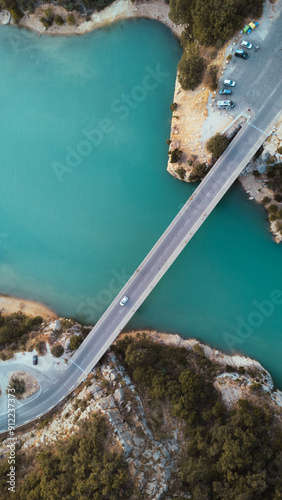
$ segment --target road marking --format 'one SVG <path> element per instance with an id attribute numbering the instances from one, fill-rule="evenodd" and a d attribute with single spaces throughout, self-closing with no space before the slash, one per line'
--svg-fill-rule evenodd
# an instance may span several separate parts
<path id="1" fill-rule="evenodd" d="M 66 397 L 64 396 L 60 398 L 59 402 L 60 402 Z"/>
<path id="2" fill-rule="evenodd" d="M 78 365 L 72 360 L 70 359 L 71 362 L 84 373 L 87 375 L 88 375 L 87 372 L 86 372 Z"/>
<path id="3" fill-rule="evenodd" d="M 53 407 L 54 409 L 54 405 L 50 407 L 50 409 L 49 407 L 47 411 L 50 411 Z"/>
<path id="4" fill-rule="evenodd" d="M 59 379 L 56 379 L 53 383 L 53 384 L 57 383 Z"/>
<path id="5" fill-rule="evenodd" d="M 43 392 L 45 393 L 50 389 L 48 388 Z"/>
<path id="6" fill-rule="evenodd" d="M 251 126 L 263 134 L 264 134 L 268 137 L 269 134 L 268 134 L 257 127 L 251 123 L 248 124 Z"/>

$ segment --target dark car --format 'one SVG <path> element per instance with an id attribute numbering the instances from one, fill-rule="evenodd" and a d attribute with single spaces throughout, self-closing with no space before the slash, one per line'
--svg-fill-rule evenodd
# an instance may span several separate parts
<path id="1" fill-rule="evenodd" d="M 39 356 L 35 355 L 33 357 L 33 365 L 37 365 L 38 363 L 38 357 Z"/>
<path id="2" fill-rule="evenodd" d="M 248 59 L 249 56 L 248 55 L 244 50 L 239 49 L 235 51 L 235 56 L 238 57 L 245 59 Z"/>
<path id="3" fill-rule="evenodd" d="M 222 95 L 230 95 L 232 94 L 232 90 L 230 89 L 220 89 L 219 94 Z"/>

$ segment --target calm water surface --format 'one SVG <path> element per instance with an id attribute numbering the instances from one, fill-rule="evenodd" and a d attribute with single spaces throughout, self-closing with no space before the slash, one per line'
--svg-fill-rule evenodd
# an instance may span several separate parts
<path id="1" fill-rule="evenodd" d="M 171 113 L 169 109 L 173 96 L 176 68 L 181 52 L 177 42 L 165 26 L 146 20 L 119 23 L 110 28 L 81 37 L 38 37 L 33 33 L 2 26 L 0 31 L 1 73 L 0 134 L 1 152 L 0 175 L 0 292 L 42 301 L 62 315 L 75 317 L 89 324 L 97 320 L 126 279 L 136 268 L 195 188 L 178 182 L 166 173 L 167 151 L 166 140 L 169 136 Z M 131 321 L 130 327 L 150 327 L 177 332 L 186 337 L 196 337 L 226 351 L 240 351 L 261 361 L 274 376 L 277 384 L 282 388 L 281 351 L 281 327 L 282 305 L 272 304 L 259 316 L 257 304 L 269 299 L 274 289 L 282 290 L 281 246 L 272 243 L 263 211 L 249 201 L 236 184 L 229 192 Z"/>

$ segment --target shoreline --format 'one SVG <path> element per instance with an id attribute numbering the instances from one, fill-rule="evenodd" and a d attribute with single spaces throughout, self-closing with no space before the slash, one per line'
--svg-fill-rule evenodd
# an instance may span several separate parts
<path id="1" fill-rule="evenodd" d="M 26 28 L 31 30 L 37 32 L 38 36 L 45 35 L 60 35 L 58 36 L 82 35 L 124 19 L 146 18 L 158 21 L 166 26 L 179 38 L 184 27 L 183 25 L 178 26 L 173 23 L 168 16 L 169 10 L 169 5 L 162 0 L 154 0 L 149 3 L 147 1 L 140 3 L 134 3 L 130 0 L 117 0 L 109 6 L 99 12 L 94 12 L 90 17 L 88 22 L 86 18 L 75 11 L 68 12 L 64 7 L 52 4 L 45 4 L 36 8 L 34 14 L 25 14 L 18 24 L 18 28 Z M 61 27 L 55 24 L 46 29 L 39 19 L 44 15 L 44 10 L 49 6 L 55 15 L 59 15 L 65 20 L 69 14 L 73 14 L 76 22 L 73 27 L 65 22 Z M 16 25 L 12 21 L 11 25 Z"/>
<path id="2" fill-rule="evenodd" d="M 31 317 L 34 316 L 42 316 L 43 320 L 53 321 L 59 318 L 56 313 L 40 302 L 23 299 L 16 297 L 12 296 L 0 295 L 0 311 L 3 316 L 6 316 L 11 314 L 20 312 L 21 313 Z"/>

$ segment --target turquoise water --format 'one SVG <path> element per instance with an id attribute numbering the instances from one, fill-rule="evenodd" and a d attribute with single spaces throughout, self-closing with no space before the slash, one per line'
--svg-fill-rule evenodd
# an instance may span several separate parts
<path id="1" fill-rule="evenodd" d="M 81 37 L 38 37 L 33 33 L 6 27 L 0 29 L 0 48 L 2 65 L 0 138 L 1 144 L 0 185 L 0 292 L 42 301 L 62 315 L 72 316 L 88 324 L 96 321 L 128 277 L 135 269 L 195 188 L 175 180 L 166 172 L 167 152 L 166 140 L 169 136 L 171 113 L 168 106 L 172 103 L 177 62 L 181 53 L 178 43 L 164 26 L 151 21 L 140 20 L 119 23 L 110 28 Z M 186 337 L 195 337 L 224 350 L 240 351 L 261 361 L 274 376 L 277 384 L 282 386 L 281 359 L 281 304 L 271 302 L 259 317 L 253 301 L 268 300 L 275 289 L 282 289 L 281 247 L 272 243 L 263 211 L 248 201 L 239 186 L 235 185 L 213 213 L 134 317 L 129 327 L 150 327 L 177 332 Z M 243 320 L 245 329 L 237 331 Z"/>

